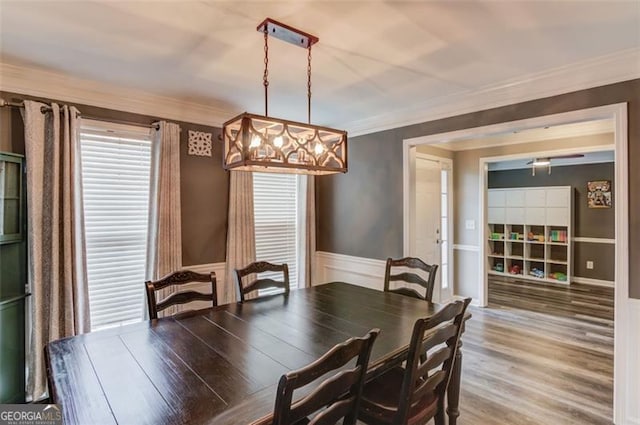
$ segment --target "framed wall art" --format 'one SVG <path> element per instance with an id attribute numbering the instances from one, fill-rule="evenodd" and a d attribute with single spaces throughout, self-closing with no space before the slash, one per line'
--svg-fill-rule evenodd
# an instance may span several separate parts
<path id="1" fill-rule="evenodd" d="M 588 191 L 587 195 L 588 205 L 589 208 L 611 208 L 612 204 L 611 186 L 611 182 L 608 180 L 599 180 L 597 181 L 591 181 L 587 183 L 587 187 Z"/>

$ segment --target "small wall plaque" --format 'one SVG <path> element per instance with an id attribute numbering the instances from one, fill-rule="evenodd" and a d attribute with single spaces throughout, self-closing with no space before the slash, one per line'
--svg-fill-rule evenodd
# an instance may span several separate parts
<path id="1" fill-rule="evenodd" d="M 188 149 L 188 155 L 197 156 L 205 156 L 212 157 L 212 133 L 208 133 L 204 132 L 189 130 Z"/>

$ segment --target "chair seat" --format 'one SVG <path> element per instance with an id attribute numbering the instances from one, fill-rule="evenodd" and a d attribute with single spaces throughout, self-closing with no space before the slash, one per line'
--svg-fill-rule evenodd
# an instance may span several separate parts
<path id="1" fill-rule="evenodd" d="M 392 423 L 398 409 L 399 397 L 405 373 L 405 369 L 401 367 L 395 367 L 382 375 L 365 384 L 358 415 L 358 419 L 366 423 Z M 429 394 L 412 406 L 409 411 L 408 425 L 424 424 L 434 416 L 437 410 L 437 399 L 434 394 Z"/>

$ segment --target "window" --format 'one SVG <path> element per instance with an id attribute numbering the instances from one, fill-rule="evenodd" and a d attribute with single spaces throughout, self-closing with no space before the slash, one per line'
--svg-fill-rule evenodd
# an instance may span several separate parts
<path id="1" fill-rule="evenodd" d="M 146 253 L 151 161 L 151 142 L 149 129 L 83 120 L 81 130 L 81 151 L 89 299 L 92 330 L 141 320 L 143 311 Z"/>
<path id="2" fill-rule="evenodd" d="M 440 229 L 441 249 L 441 289 L 448 289 L 450 276 L 449 271 L 449 230 L 448 226 L 449 206 L 449 185 L 450 169 L 442 163 L 441 176 L 441 225 Z"/>
<path id="3" fill-rule="evenodd" d="M 302 210 L 300 193 L 304 176 L 299 176 L 292 174 L 260 173 L 253 173 L 256 256 L 257 260 L 266 261 L 274 263 L 287 263 L 289 268 L 290 286 L 293 289 L 298 287 L 299 252 L 302 245 L 299 230 L 301 226 L 298 212 Z M 261 277 L 277 277 L 278 274 L 263 273 Z"/>

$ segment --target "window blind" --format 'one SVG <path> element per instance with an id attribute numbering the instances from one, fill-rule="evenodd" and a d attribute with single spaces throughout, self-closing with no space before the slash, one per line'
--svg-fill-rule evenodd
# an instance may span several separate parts
<path id="1" fill-rule="evenodd" d="M 116 124 L 87 122 L 83 120 L 81 131 L 81 149 L 88 283 L 92 330 L 141 320 L 143 311 L 149 194 L 150 190 L 151 150 L 150 130 L 145 128 L 133 128 Z"/>
<path id="2" fill-rule="evenodd" d="M 287 263 L 289 268 L 290 286 L 293 289 L 298 287 L 298 263 L 298 218 L 298 180 L 296 175 L 292 174 L 262 173 L 253 173 L 254 202 L 256 252 L 256 259 L 276 263 Z M 264 273 L 259 276 L 277 278 L 279 274 Z"/>

